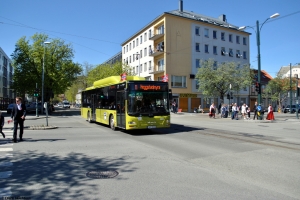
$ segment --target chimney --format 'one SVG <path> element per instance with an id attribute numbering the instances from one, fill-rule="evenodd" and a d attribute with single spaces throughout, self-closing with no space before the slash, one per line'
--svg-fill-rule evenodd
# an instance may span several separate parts
<path id="1" fill-rule="evenodd" d="M 181 0 L 179 0 L 179 11 L 182 12 L 183 12 L 183 1 Z"/>
<path id="2" fill-rule="evenodd" d="M 224 22 L 227 22 L 226 15 L 223 14 L 219 16 L 219 19 Z"/>

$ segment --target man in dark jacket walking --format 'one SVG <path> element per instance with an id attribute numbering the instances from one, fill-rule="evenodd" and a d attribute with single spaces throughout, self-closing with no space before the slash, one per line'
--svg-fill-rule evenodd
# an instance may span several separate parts
<path id="1" fill-rule="evenodd" d="M 11 117 L 14 123 L 13 138 L 13 140 L 16 144 L 17 140 L 17 134 L 18 124 L 20 129 L 19 137 L 20 141 L 23 141 L 23 134 L 24 122 L 26 115 L 26 107 L 23 103 L 22 105 L 22 98 L 20 97 L 16 97 L 16 105 L 15 103 L 11 113 Z"/>

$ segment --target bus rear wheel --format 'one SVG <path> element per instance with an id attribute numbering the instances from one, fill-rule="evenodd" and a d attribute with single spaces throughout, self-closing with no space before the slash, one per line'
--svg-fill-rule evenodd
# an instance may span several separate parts
<path id="1" fill-rule="evenodd" d="M 116 129 L 115 124 L 114 117 L 112 114 L 110 117 L 110 128 L 115 131 Z"/>
<path id="2" fill-rule="evenodd" d="M 92 123 L 91 117 L 91 113 L 89 112 L 88 111 L 87 117 L 87 121 L 90 123 Z"/>

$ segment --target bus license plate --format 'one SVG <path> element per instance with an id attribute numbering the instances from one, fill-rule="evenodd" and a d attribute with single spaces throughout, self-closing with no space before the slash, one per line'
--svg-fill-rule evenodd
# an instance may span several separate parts
<path id="1" fill-rule="evenodd" d="M 148 126 L 148 129 L 152 129 L 157 127 L 156 126 Z"/>

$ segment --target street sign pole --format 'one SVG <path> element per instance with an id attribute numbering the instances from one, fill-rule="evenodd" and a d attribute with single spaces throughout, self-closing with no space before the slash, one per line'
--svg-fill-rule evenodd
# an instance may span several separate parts
<path id="1" fill-rule="evenodd" d="M 36 100 L 36 117 L 39 117 L 38 110 L 38 95 L 37 94 L 39 93 L 36 93 L 37 91 L 37 86 L 38 86 L 36 82 L 36 88 L 35 94 Z"/>

